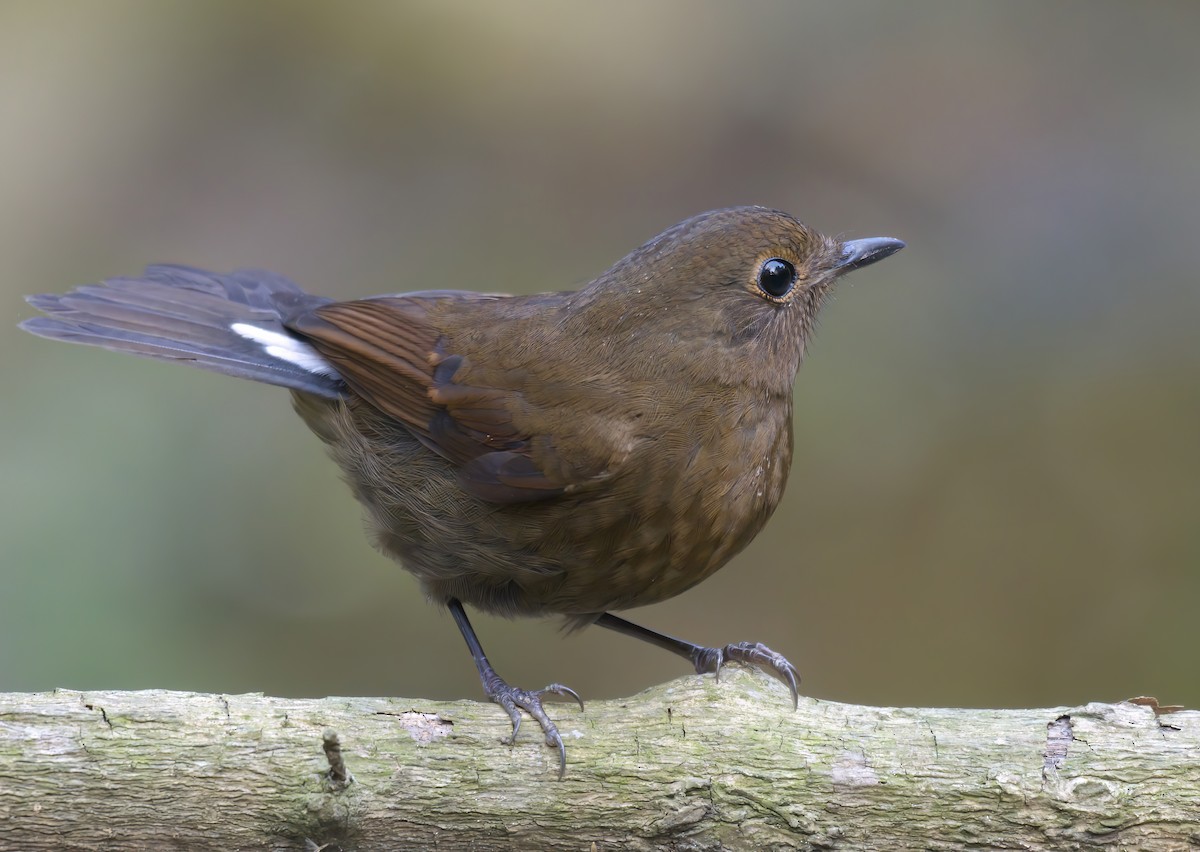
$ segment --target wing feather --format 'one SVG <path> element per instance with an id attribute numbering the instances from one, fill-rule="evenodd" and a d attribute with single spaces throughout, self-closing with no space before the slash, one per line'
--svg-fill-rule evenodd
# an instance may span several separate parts
<path id="1" fill-rule="evenodd" d="M 453 345 L 429 318 L 428 299 L 454 297 L 441 293 L 428 297 L 387 297 L 324 305 L 289 320 L 288 328 L 304 336 L 336 369 L 349 388 L 406 427 L 429 448 L 458 467 L 461 487 L 482 499 L 498 503 L 530 502 L 562 494 L 573 483 L 551 475 L 532 457 L 533 431 L 518 420 L 528 404 L 520 387 L 479 387 L 454 380 L 470 364 L 467 355 L 451 351 Z"/>

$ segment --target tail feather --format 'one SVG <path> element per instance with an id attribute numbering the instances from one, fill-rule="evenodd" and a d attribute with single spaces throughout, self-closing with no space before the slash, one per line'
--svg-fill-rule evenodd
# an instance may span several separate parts
<path id="1" fill-rule="evenodd" d="M 330 300 L 304 294 L 294 283 L 273 273 L 244 269 L 225 276 L 183 266 L 150 266 L 141 278 L 115 278 L 98 285 L 86 285 L 63 295 L 45 294 L 28 297 L 28 302 L 46 315 L 21 322 L 21 327 L 37 336 L 86 344 L 152 358 L 185 362 L 200 368 L 332 398 L 340 398 L 346 389 L 334 369 L 303 341 L 285 329 L 282 320 Z"/>

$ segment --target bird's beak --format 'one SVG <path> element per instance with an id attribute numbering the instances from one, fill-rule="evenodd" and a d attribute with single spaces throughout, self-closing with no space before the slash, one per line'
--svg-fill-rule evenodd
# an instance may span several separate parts
<path id="1" fill-rule="evenodd" d="M 897 239 L 881 237 L 852 240 L 842 244 L 843 251 L 841 260 L 834 267 L 835 271 L 840 274 L 869 265 L 890 256 L 906 246 L 905 242 Z"/>

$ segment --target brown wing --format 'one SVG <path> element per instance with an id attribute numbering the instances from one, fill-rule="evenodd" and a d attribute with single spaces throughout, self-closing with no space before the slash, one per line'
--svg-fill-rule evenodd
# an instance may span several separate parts
<path id="1" fill-rule="evenodd" d="M 460 482 L 466 490 L 485 500 L 503 503 L 535 501 L 561 494 L 570 483 L 550 477 L 532 457 L 532 437 L 514 422 L 513 413 L 522 407 L 521 393 L 514 389 L 476 387 L 453 381 L 465 362 L 463 355 L 447 352 L 447 339 L 429 320 L 426 299 L 409 297 L 388 297 L 324 305 L 288 321 L 288 327 L 306 338 L 334 367 L 353 391 L 412 431 L 427 447 L 458 466 Z M 462 294 L 461 298 L 482 298 L 477 294 Z"/>

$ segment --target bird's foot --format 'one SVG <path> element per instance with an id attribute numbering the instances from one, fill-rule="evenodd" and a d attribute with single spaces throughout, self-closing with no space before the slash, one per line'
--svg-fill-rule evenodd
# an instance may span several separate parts
<path id="1" fill-rule="evenodd" d="M 692 653 L 691 657 L 698 674 L 714 673 L 719 681 L 720 670 L 727 663 L 738 663 L 754 667 L 772 674 L 781 680 L 789 687 L 793 700 L 794 708 L 798 708 L 798 687 L 800 676 L 796 668 L 783 656 L 760 643 L 741 642 L 726 645 L 722 648 L 697 646 Z"/>
<path id="2" fill-rule="evenodd" d="M 539 723 L 545 735 L 547 745 L 558 749 L 560 764 L 559 779 L 564 778 L 566 765 L 565 746 L 556 725 L 550 720 L 543 707 L 543 696 L 554 695 L 575 700 L 583 711 L 583 701 L 575 691 L 561 684 L 551 684 L 540 690 L 525 690 L 510 685 L 492 671 L 484 684 L 486 693 L 490 699 L 501 706 L 508 713 L 513 725 L 511 737 L 504 742 L 514 745 L 522 722 L 522 709 Z"/>

